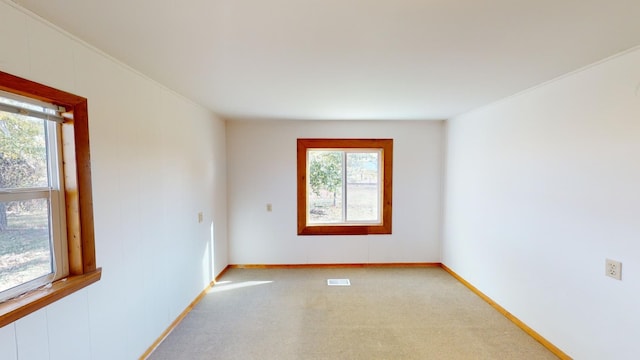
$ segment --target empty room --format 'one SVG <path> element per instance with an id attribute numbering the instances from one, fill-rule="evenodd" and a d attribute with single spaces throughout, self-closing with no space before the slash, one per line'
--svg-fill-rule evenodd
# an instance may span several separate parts
<path id="1" fill-rule="evenodd" d="M 637 359 L 640 317 L 640 29 L 639 0 L 550 1 L 468 0 L 293 1 L 0 0 L 0 360 L 186 359 Z"/>

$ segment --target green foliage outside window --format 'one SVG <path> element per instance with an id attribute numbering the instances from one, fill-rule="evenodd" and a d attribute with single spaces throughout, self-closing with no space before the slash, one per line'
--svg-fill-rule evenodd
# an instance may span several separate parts
<path id="1" fill-rule="evenodd" d="M 48 187 L 47 174 L 47 165 L 44 120 L 32 119 L 0 111 L 0 189 L 43 187 Z M 5 203 L 0 203 L 0 232 L 7 229 L 7 207 Z"/>
<path id="2" fill-rule="evenodd" d="M 334 207 L 336 205 L 337 191 L 342 188 L 343 173 L 343 153 L 332 151 L 311 151 L 309 154 L 310 167 L 309 184 L 313 193 L 320 196 L 322 189 L 333 194 Z"/>

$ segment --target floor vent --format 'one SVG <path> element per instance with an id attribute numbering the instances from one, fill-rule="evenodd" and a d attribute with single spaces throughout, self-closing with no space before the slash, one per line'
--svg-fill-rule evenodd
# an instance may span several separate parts
<path id="1" fill-rule="evenodd" d="M 330 286 L 350 286 L 350 280 L 348 279 L 328 279 L 327 281 L 327 285 Z"/>

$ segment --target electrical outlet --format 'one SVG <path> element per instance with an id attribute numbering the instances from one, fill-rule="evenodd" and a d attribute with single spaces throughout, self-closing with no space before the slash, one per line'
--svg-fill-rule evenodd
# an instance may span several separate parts
<path id="1" fill-rule="evenodd" d="M 203 212 L 198 212 L 198 223 L 202 223 L 203 221 Z"/>
<path id="2" fill-rule="evenodd" d="M 621 280 L 621 262 L 608 259 L 606 259 L 605 266 L 605 272 L 606 276 L 608 276 L 618 280 Z"/>
<path id="3" fill-rule="evenodd" d="M 270 203 L 268 203 L 267 202 L 266 207 L 267 212 L 272 212 L 272 204 Z"/>

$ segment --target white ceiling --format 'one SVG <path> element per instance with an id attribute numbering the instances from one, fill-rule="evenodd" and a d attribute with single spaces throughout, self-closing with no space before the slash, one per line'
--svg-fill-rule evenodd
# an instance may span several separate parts
<path id="1" fill-rule="evenodd" d="M 640 44 L 640 0 L 107 0 L 14 0 L 19 4 L 156 80 L 228 118 L 329 119 L 445 119 L 510 95 Z"/>

